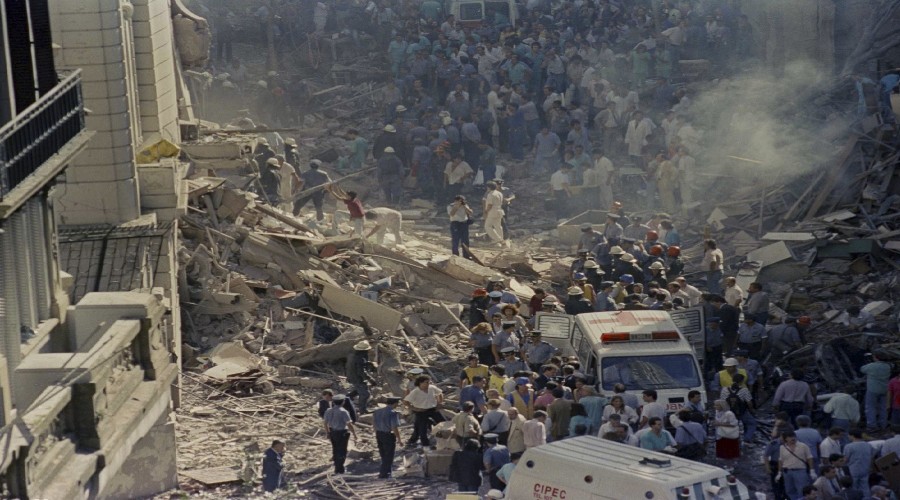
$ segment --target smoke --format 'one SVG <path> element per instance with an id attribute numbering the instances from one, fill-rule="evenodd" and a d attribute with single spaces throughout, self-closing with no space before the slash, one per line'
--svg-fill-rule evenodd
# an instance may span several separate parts
<path id="1" fill-rule="evenodd" d="M 808 96 L 822 88 L 815 79 L 819 71 L 813 64 L 797 62 L 787 65 L 782 73 L 777 75 L 766 69 L 755 69 L 730 79 L 714 81 L 696 91 L 687 116 L 688 121 L 703 134 L 703 151 L 698 160 L 698 170 L 707 176 L 727 176 L 730 190 L 749 183 L 761 187 L 789 183 L 812 171 L 820 169 L 838 149 L 827 138 L 839 135 L 836 131 L 846 130 L 850 120 L 843 117 L 820 117 L 817 109 L 809 105 Z"/>

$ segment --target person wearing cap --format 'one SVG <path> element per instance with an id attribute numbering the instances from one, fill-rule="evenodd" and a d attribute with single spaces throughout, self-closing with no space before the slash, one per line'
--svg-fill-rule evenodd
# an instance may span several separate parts
<path id="1" fill-rule="evenodd" d="M 683 272 L 685 265 L 683 260 L 680 255 L 680 246 L 670 246 L 666 251 L 668 267 L 667 272 L 667 277 L 671 280 L 678 278 Z"/>
<path id="2" fill-rule="evenodd" d="M 583 273 L 584 267 L 583 267 L 589 258 L 589 249 L 579 249 L 577 252 L 577 256 L 570 266 L 570 276 L 574 277 L 575 274 L 579 273 Z"/>
<path id="3" fill-rule="evenodd" d="M 510 453 L 508 449 L 505 445 L 499 444 L 498 440 L 499 436 L 493 433 L 488 433 L 483 436 L 485 448 L 483 455 L 484 468 L 489 478 L 489 483 L 492 488 L 502 490 L 505 486 L 503 482 L 496 476 L 501 467 L 510 462 Z"/>
<path id="4" fill-rule="evenodd" d="M 604 243 L 604 236 L 595 230 L 592 224 L 588 223 L 585 223 L 580 226 L 581 232 L 576 250 L 581 254 L 581 252 L 590 252 L 599 245 Z"/>
<path id="5" fill-rule="evenodd" d="M 798 348 L 802 345 L 800 340 L 799 331 L 796 326 L 797 318 L 789 316 L 784 318 L 783 322 L 775 326 L 769 330 L 769 337 L 770 353 L 773 362 L 780 360 L 783 355 Z"/>
<path id="6" fill-rule="evenodd" d="M 584 297 L 584 290 L 577 286 L 572 286 L 567 291 L 568 297 L 565 303 L 565 312 L 569 315 L 577 315 L 577 314 L 593 312 L 593 304 Z"/>
<path id="7" fill-rule="evenodd" d="M 708 317 L 705 332 L 705 358 L 704 363 L 707 376 L 711 376 L 722 369 L 724 337 L 720 325 L 720 321 L 718 317 Z"/>
<path id="8" fill-rule="evenodd" d="M 616 304 L 622 304 L 625 302 L 625 298 L 632 293 L 634 282 L 634 277 L 629 274 L 622 274 L 614 287 L 611 295 Z"/>
<path id="9" fill-rule="evenodd" d="M 645 239 L 645 235 L 650 231 L 650 227 L 642 223 L 644 219 L 640 216 L 636 215 L 632 215 L 631 220 L 631 224 L 627 226 L 623 229 L 623 236 L 629 238 L 639 241 L 643 241 Z"/>
<path id="10" fill-rule="evenodd" d="M 534 415 L 536 395 L 533 389 L 529 377 L 519 377 L 515 379 L 515 390 L 510 393 L 506 398 L 508 402 L 518 410 L 519 414 L 523 415 L 526 419 L 530 419 Z"/>
<path id="11" fill-rule="evenodd" d="M 763 325 L 756 322 L 754 317 L 750 315 L 745 315 L 744 320 L 738 330 L 738 348 L 748 351 L 749 358 L 757 359 L 761 359 L 767 339 L 768 334 Z"/>
<path id="12" fill-rule="evenodd" d="M 273 155 L 260 165 L 259 181 L 262 191 L 263 196 L 268 203 L 273 206 L 278 206 L 280 201 L 281 183 L 281 175 L 279 174 L 280 162 Z"/>
<path id="13" fill-rule="evenodd" d="M 300 174 L 298 190 L 308 192 L 304 196 L 295 200 L 293 206 L 293 213 L 296 217 L 307 203 L 312 199 L 316 212 L 316 220 L 320 222 L 324 220 L 324 213 L 323 208 L 326 191 L 324 187 L 331 182 L 331 177 L 320 169 L 322 164 L 321 160 L 313 159 L 309 165 L 309 170 Z"/>
<path id="14" fill-rule="evenodd" d="M 405 174 L 405 167 L 395 148 L 391 146 L 384 148 L 383 153 L 376 163 L 376 179 L 383 192 L 387 205 L 392 206 L 400 206 L 402 195 L 403 181 Z"/>
<path id="15" fill-rule="evenodd" d="M 492 343 L 492 352 L 496 363 L 500 363 L 504 356 L 501 356 L 501 351 L 506 348 L 511 347 L 514 351 L 519 349 L 519 340 L 516 333 L 517 322 L 513 319 L 501 319 L 501 331 L 495 333 Z"/>
<path id="16" fill-rule="evenodd" d="M 345 395 L 339 394 L 333 397 L 334 405 L 326 411 L 323 417 L 326 434 L 328 436 L 332 446 L 332 458 L 335 474 L 343 474 L 345 470 L 344 464 L 346 459 L 350 436 L 352 435 L 355 441 L 357 438 L 355 428 L 351 419 L 350 415 L 342 406 Z"/>
<path id="17" fill-rule="evenodd" d="M 710 388 L 711 391 L 716 392 L 720 392 L 723 387 L 731 387 L 733 383 L 733 378 L 735 374 L 739 373 L 743 375 L 744 379 L 744 386 L 747 387 L 747 374 L 746 370 L 738 366 L 738 360 L 732 356 L 723 361 L 723 369 L 719 371 L 713 379 Z"/>
<path id="18" fill-rule="evenodd" d="M 657 260 L 648 265 L 644 274 L 645 282 L 667 283 L 668 281 L 666 276 L 665 265 L 661 262 Z"/>
<path id="19" fill-rule="evenodd" d="M 619 223 L 620 217 L 618 214 L 610 212 L 607 216 L 603 235 L 611 245 L 617 245 L 622 237 L 624 236 L 624 230 Z"/>
<path id="20" fill-rule="evenodd" d="M 392 395 L 386 396 L 385 405 L 373 412 L 373 427 L 375 431 L 379 455 L 381 460 L 379 474 L 380 479 L 390 478 L 392 474 L 392 466 L 394 459 L 396 448 L 396 444 L 402 440 L 399 428 L 400 426 L 400 420 L 399 415 L 396 410 L 402 398 Z"/>
<path id="21" fill-rule="evenodd" d="M 596 297 L 596 293 L 593 286 L 587 282 L 587 278 L 584 273 L 578 272 L 573 277 L 573 286 L 576 286 L 582 289 L 584 299 L 588 301 L 592 304 Z"/>
<path id="22" fill-rule="evenodd" d="M 359 413 L 364 414 L 368 412 L 367 407 L 370 396 L 368 385 L 376 383 L 375 379 L 372 374 L 375 370 L 375 365 L 368 358 L 368 354 L 372 347 L 367 340 L 363 340 L 353 346 L 353 353 L 347 358 L 346 373 L 348 383 L 352 384 L 353 388 L 351 395 L 358 395 L 358 403 Z"/>
<path id="23" fill-rule="evenodd" d="M 484 322 L 480 322 L 470 328 L 471 334 L 469 341 L 469 345 L 473 348 L 474 354 L 477 358 L 479 364 L 476 366 L 484 366 L 486 371 L 489 366 L 494 363 L 492 348 L 493 332 L 490 323 Z M 482 373 L 473 373 L 474 376 Z M 471 367 L 471 354 L 469 359 Z M 471 376 L 466 378 L 470 380 Z"/>
<path id="24" fill-rule="evenodd" d="M 286 162 L 298 169 L 297 172 L 299 175 L 300 158 L 297 149 L 298 145 L 295 139 L 289 137 L 284 139 L 283 149 L 284 149 L 283 155 L 284 155 Z"/>
<path id="25" fill-rule="evenodd" d="M 529 367 L 525 361 L 517 357 L 518 349 L 519 348 L 510 346 L 502 349 L 501 351 L 503 358 L 497 363 L 505 369 L 506 373 L 513 374 L 520 371 L 529 371 Z"/>
<path id="26" fill-rule="evenodd" d="M 443 391 L 431 382 L 431 378 L 426 375 L 420 375 L 415 380 L 416 387 L 404 398 L 404 402 L 414 415 L 414 431 L 406 447 L 415 447 L 418 440 L 424 448 L 430 446 L 429 430 L 432 426 L 445 420 L 438 410 L 438 406 L 443 405 Z"/>
<path id="27" fill-rule="evenodd" d="M 318 415 L 323 418 L 326 411 L 333 406 L 335 403 L 333 399 L 334 394 L 331 388 L 327 388 L 322 391 L 322 399 L 318 401 Z M 357 412 L 355 406 L 349 398 L 344 398 L 341 405 L 345 409 L 347 410 L 351 417 L 352 422 L 357 422 Z"/>
<path id="28" fill-rule="evenodd" d="M 383 127 L 382 133 L 377 136 L 374 140 L 372 154 L 376 161 L 382 157 L 386 148 L 390 147 L 394 149 L 396 154 L 400 155 L 403 148 L 403 138 L 400 137 L 395 126 L 390 124 L 388 124 Z"/>
<path id="29" fill-rule="evenodd" d="M 276 490 L 287 486 L 284 476 L 284 468 L 283 457 L 286 450 L 286 444 L 280 439 L 274 439 L 270 447 L 265 450 L 262 465 L 262 482 L 263 490 L 267 492 L 272 492 Z"/>
<path id="30" fill-rule="evenodd" d="M 628 275 L 632 277 L 634 283 L 644 284 L 645 274 L 638 264 L 638 259 L 633 254 L 625 252 L 619 259 L 619 263 L 615 268 L 615 272 L 621 276 Z"/>
<path id="31" fill-rule="evenodd" d="M 253 152 L 253 158 L 256 163 L 258 168 L 262 169 L 269 159 L 274 158 L 276 154 L 274 150 L 271 149 L 267 139 L 263 137 L 259 137 Z"/>
<path id="32" fill-rule="evenodd" d="M 610 281 L 603 281 L 600 285 L 593 307 L 594 307 L 594 312 L 601 312 L 616 311 L 617 309 L 616 303 L 612 296 L 615 284 Z"/>
<path id="33" fill-rule="evenodd" d="M 482 485 L 483 454 L 479 451 L 481 447 L 481 443 L 476 439 L 467 439 L 461 449 L 454 452 L 452 456 L 449 471 L 448 480 L 457 483 L 457 491 L 462 493 L 471 492 L 477 492 Z"/>
<path id="34" fill-rule="evenodd" d="M 542 340 L 542 332 L 538 330 L 533 330 L 530 335 L 529 342 L 525 344 L 522 350 L 523 354 L 523 358 L 533 372 L 539 372 L 541 367 L 550 360 L 551 357 L 559 353 L 559 349 L 547 342 Z"/>
<path id="35" fill-rule="evenodd" d="M 595 292 L 599 290 L 603 280 L 603 276 L 605 273 L 594 259 L 588 259 L 584 264 L 584 273 L 587 283 L 592 287 Z"/>

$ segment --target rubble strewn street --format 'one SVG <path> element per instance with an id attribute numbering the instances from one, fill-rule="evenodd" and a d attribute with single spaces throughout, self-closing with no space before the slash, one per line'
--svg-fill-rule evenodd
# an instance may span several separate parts
<path id="1" fill-rule="evenodd" d="M 896 82 L 875 74 L 834 76 L 833 85 L 803 81 L 803 62 L 772 69 L 754 42 L 758 10 L 724 9 L 726 2 L 671 2 L 625 5 L 614 2 L 509 2 L 521 19 L 513 31 L 502 2 L 475 2 L 497 19 L 463 23 L 459 2 L 195 2 L 190 8 L 209 19 L 214 39 L 209 68 L 187 72 L 198 117 L 180 151 L 191 164 L 178 253 L 183 332 L 181 402 L 176 414 L 179 490 L 157 497 L 443 498 L 464 483 L 450 477 L 452 459 L 469 436 L 489 441 L 488 408 L 476 366 L 485 365 L 483 390 L 496 389 L 504 407 L 517 403 L 518 386 L 536 387 L 527 411 L 544 408 L 550 415 L 547 433 L 559 439 L 583 432 L 673 454 L 685 449 L 683 421 L 699 414 L 705 452 L 697 459 L 723 468 L 762 498 L 794 498 L 830 458 L 822 454 L 808 475 L 778 474 L 778 454 L 796 428 L 801 449 L 813 439 L 798 415 L 806 415 L 823 439 L 832 427 L 863 430 L 874 454 L 900 433 L 900 194 Z M 570 346 L 571 357 L 516 360 L 530 351 L 537 311 L 550 314 L 699 310 L 702 401 L 660 404 L 672 446 L 649 448 L 644 419 L 600 435 L 584 402 L 597 385 L 605 426 L 614 390 L 593 346 Z M 394 405 L 401 417 L 392 474 L 378 468 L 386 431 L 376 412 Z M 900 489 L 900 476 L 892 469 L 868 469 L 881 475 L 868 486 Z M 496 467 L 476 486 L 481 496 L 505 484 Z M 857 404 L 855 419 L 827 406 L 842 393 Z M 466 401 L 474 401 L 475 435 L 461 436 Z M 275 492 L 263 492 L 267 470 L 281 471 Z M 720 407 L 732 390 L 749 409 Z M 636 417 L 651 415 L 652 392 L 639 405 Z M 559 370 L 548 389 L 544 370 L 553 360 Z M 487 371 L 490 365 L 508 367 L 504 377 Z M 636 399 L 648 387 L 627 387 Z M 513 438 L 499 438 L 516 455 Z M 512 358 L 502 351 L 507 332 Z M 735 372 L 749 380 L 731 385 Z"/>

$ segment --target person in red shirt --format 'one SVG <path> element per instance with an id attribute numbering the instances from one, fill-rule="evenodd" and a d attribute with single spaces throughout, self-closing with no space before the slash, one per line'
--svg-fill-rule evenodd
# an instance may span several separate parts
<path id="1" fill-rule="evenodd" d="M 888 385 L 888 389 L 891 415 L 890 416 L 891 425 L 900 425 L 900 373 L 891 379 Z"/>
<path id="2" fill-rule="evenodd" d="M 357 193 L 352 191 L 346 192 L 339 187 L 333 184 L 329 184 L 327 188 L 329 192 L 339 200 L 344 202 L 350 214 L 350 221 L 354 228 L 353 233 L 356 236 L 362 237 L 364 233 L 365 212 L 362 203 L 357 197 Z M 337 231 L 338 212 L 336 212 L 333 221 L 333 228 Z"/>

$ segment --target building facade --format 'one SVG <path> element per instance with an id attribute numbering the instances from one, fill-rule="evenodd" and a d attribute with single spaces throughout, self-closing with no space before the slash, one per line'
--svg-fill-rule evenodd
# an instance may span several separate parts
<path id="1" fill-rule="evenodd" d="M 177 487 L 173 409 L 177 403 L 181 338 L 177 288 L 177 218 L 183 210 L 183 165 L 176 159 L 146 153 L 157 143 L 179 144 L 179 122 L 190 107 L 183 95 L 168 0 L 3 0 L 0 4 L 0 450 L 0 498 L 137 498 Z"/>

